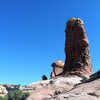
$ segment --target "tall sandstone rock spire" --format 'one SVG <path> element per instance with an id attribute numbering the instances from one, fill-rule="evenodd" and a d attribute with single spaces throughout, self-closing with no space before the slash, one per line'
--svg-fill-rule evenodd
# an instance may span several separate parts
<path id="1" fill-rule="evenodd" d="M 90 60 L 89 51 L 89 45 L 88 38 L 87 38 L 85 30 L 83 25 L 83 21 L 79 18 L 71 18 L 67 21 L 66 25 L 66 29 L 65 30 L 66 34 L 65 47 L 65 52 L 66 56 L 65 63 L 63 71 L 66 75 L 66 73 L 73 75 L 77 75 L 83 77 L 86 75 L 89 76 L 91 75 L 92 71 Z"/>

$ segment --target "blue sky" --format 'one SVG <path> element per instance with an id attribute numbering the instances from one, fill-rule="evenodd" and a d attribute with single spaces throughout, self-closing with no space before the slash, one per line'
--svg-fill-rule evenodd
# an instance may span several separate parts
<path id="1" fill-rule="evenodd" d="M 65 41 L 65 25 L 67 20 L 72 17 L 80 17 L 84 22 L 84 24 L 86 31 L 90 44 L 90 50 L 91 62 L 93 66 L 93 70 L 94 72 L 98 70 L 99 70 L 100 64 L 100 58 L 99 60 L 100 55 L 99 50 L 100 52 L 100 38 L 99 40 L 100 34 L 100 0 L 0 0 L 0 71 L 1 69 L 0 76 L 0 83 L 17 84 L 29 84 L 35 81 L 40 80 L 42 75 L 44 74 L 48 76 L 48 78 L 49 78 L 51 70 L 52 70 L 51 65 L 51 63 L 55 61 L 60 59 L 64 61 L 65 59 L 64 47 Z"/>

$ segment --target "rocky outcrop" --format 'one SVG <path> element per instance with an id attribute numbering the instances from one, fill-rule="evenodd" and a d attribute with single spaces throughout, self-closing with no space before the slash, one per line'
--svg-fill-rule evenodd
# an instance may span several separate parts
<path id="1" fill-rule="evenodd" d="M 85 80 L 84 83 L 90 82 L 96 80 L 100 78 L 100 70 L 90 76 L 89 79 Z"/>
<path id="2" fill-rule="evenodd" d="M 53 71 L 51 73 L 50 77 L 53 78 L 63 72 L 64 64 L 64 62 L 60 60 L 57 61 L 53 63 L 52 62 Z"/>
<path id="3" fill-rule="evenodd" d="M 25 91 L 27 92 L 31 93 L 30 94 L 28 98 L 26 99 L 29 100 L 50 100 L 48 99 L 55 95 L 61 93 L 65 91 L 69 91 L 70 90 L 77 84 L 81 82 L 80 80 L 83 78 L 81 78 L 76 76 L 74 77 L 59 77 L 53 78 L 49 80 L 35 82 L 29 85 L 29 87 L 32 89 Z"/>
<path id="4" fill-rule="evenodd" d="M 65 28 L 66 35 L 65 46 L 65 50 L 66 58 L 63 72 L 65 73 L 72 74 L 70 75 L 74 74 L 79 76 L 84 77 L 84 75 L 90 76 L 92 72 L 91 67 L 90 59 L 89 50 L 89 45 L 88 38 L 87 38 L 85 30 L 83 25 L 83 21 L 79 18 L 72 18 L 68 20 L 66 24 L 66 30 Z"/>
<path id="5" fill-rule="evenodd" d="M 29 100 L 100 100 L 100 71 L 94 74 L 92 74 L 92 69 L 90 61 L 89 50 L 89 44 L 83 24 L 82 20 L 78 18 L 70 18 L 66 24 L 66 28 L 65 33 L 66 31 L 65 51 L 66 57 L 65 64 L 60 60 L 57 61 L 52 64 L 53 70 L 51 73 L 51 79 L 49 80 L 43 80 L 39 82 L 32 83 L 32 84 L 28 86 L 33 89 L 28 89 L 28 91 L 30 94 L 30 96 L 26 99 Z"/>
<path id="6" fill-rule="evenodd" d="M 100 78 L 98 79 L 97 79 L 93 81 L 86 83 L 81 84 L 76 86 L 72 89 L 68 91 L 64 91 L 63 93 L 56 95 L 46 100 L 100 100 Z"/>
<path id="7" fill-rule="evenodd" d="M 0 96 L 5 96 L 8 92 L 4 86 L 2 85 L 0 85 Z"/>
<path id="8" fill-rule="evenodd" d="M 27 88 L 25 89 L 24 87 L 24 92 L 29 92 L 30 94 L 28 98 L 26 99 L 29 100 L 100 100 L 100 77 L 95 79 L 95 80 L 88 81 L 85 83 L 81 83 L 81 79 L 82 80 L 84 79 L 81 77 L 76 76 L 78 75 L 71 75 L 67 77 L 58 76 L 55 78 L 53 78 L 49 80 L 35 82 L 29 85 L 27 90 Z M 88 80 L 92 79 L 91 78 L 91 77 L 100 76 L 100 72 L 98 70 L 98 72 L 92 75 L 91 76 Z"/>

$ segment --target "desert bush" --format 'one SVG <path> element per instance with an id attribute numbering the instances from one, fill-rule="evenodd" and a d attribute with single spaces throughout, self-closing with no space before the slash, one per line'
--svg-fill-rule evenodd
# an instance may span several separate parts
<path id="1" fill-rule="evenodd" d="M 7 95 L 4 97 L 0 97 L 0 100 L 26 100 L 29 95 L 29 93 L 25 92 L 24 93 L 20 90 L 13 90 L 9 91 Z"/>
<path id="2" fill-rule="evenodd" d="M 14 91 L 9 91 L 7 95 L 8 96 L 8 100 L 26 100 L 26 99 L 29 95 L 29 93 L 23 93 L 22 91 L 18 90 L 12 90 Z"/>

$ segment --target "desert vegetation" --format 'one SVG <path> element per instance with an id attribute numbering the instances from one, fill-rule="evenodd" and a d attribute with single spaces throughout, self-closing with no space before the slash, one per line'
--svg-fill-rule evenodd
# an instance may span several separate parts
<path id="1" fill-rule="evenodd" d="M 26 100 L 26 99 L 29 95 L 29 93 L 25 92 L 20 91 L 22 90 L 16 89 L 14 90 L 12 90 L 8 91 L 7 95 L 3 96 L 5 97 L 0 97 L 0 100 Z"/>

